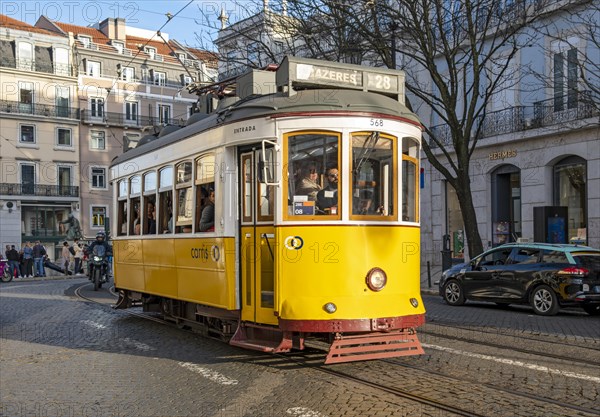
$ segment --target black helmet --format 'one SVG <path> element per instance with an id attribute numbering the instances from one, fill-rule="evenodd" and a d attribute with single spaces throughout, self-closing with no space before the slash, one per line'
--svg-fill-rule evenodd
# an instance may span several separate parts
<path id="1" fill-rule="evenodd" d="M 100 239 L 100 237 L 103 241 L 104 240 L 106 236 L 105 233 L 106 232 L 100 231 L 96 234 L 96 240 Z"/>

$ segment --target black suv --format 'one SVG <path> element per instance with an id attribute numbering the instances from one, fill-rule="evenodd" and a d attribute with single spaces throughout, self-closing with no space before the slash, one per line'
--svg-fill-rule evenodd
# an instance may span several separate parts
<path id="1" fill-rule="evenodd" d="M 579 305 L 590 315 L 600 315 L 600 250 L 584 246 L 537 243 L 510 243 L 489 250 L 474 258 L 468 263 L 457 265 L 443 272 L 439 285 L 439 293 L 448 304 L 455 306 L 464 304 L 466 300 L 491 301 L 503 306 L 518 303 L 530 304 L 536 314 L 543 315 L 555 315 L 561 306 L 572 305 Z"/>

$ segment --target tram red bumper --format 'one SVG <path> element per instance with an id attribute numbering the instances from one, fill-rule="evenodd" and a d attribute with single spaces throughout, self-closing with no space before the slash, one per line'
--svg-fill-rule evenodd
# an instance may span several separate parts
<path id="1" fill-rule="evenodd" d="M 279 318 L 279 328 L 284 331 L 311 333 L 339 333 L 386 332 L 394 330 L 413 329 L 424 324 L 426 318 L 424 314 L 417 315 L 368 319 L 340 320 L 287 320 Z"/>

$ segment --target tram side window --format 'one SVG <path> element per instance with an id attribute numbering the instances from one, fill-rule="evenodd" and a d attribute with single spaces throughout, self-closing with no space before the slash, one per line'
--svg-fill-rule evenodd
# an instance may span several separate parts
<path id="1" fill-rule="evenodd" d="M 393 216 L 396 212 L 394 208 L 395 197 L 394 178 L 394 158 L 395 140 L 379 132 L 368 132 L 352 134 L 352 216 Z"/>
<path id="2" fill-rule="evenodd" d="M 130 202 L 131 212 L 129 234 L 132 235 L 141 235 L 141 198 L 140 198 L 142 185 L 140 176 L 136 175 L 130 179 Z"/>
<path id="3" fill-rule="evenodd" d="M 288 173 L 287 194 L 288 215 L 301 220 L 303 216 L 328 215 L 334 219 L 339 219 L 341 215 L 342 194 L 340 187 L 342 182 L 340 166 L 339 144 L 341 135 L 336 133 L 300 132 L 288 135 L 288 147 L 287 162 Z"/>
<path id="4" fill-rule="evenodd" d="M 412 138 L 404 138 L 402 146 L 402 220 L 405 221 L 417 222 L 419 220 L 418 215 L 418 189 L 419 151 L 419 142 Z"/>
<path id="5" fill-rule="evenodd" d="M 192 162 L 184 162 L 177 165 L 176 170 L 176 216 L 175 233 L 192 233 L 192 228 L 193 202 L 192 175 Z"/>
<path id="6" fill-rule="evenodd" d="M 173 210 L 173 166 L 168 166 L 159 170 L 159 203 L 157 220 L 157 226 L 159 234 L 172 233 L 174 229 Z"/>
<path id="7" fill-rule="evenodd" d="M 144 212 L 143 216 L 144 220 L 143 225 L 143 234 L 147 234 L 151 235 L 156 234 L 157 230 L 156 215 L 156 186 L 157 188 L 156 179 L 157 181 L 156 172 L 149 172 L 144 175 Z"/>
<path id="8" fill-rule="evenodd" d="M 130 204 L 132 211 L 132 215 L 129 233 L 132 235 L 140 235 L 141 231 L 141 200 L 138 196 L 138 198 L 131 198 Z"/>
<path id="9" fill-rule="evenodd" d="M 214 231 L 215 207 L 215 184 L 214 180 L 216 171 L 215 158 L 214 153 L 202 156 L 196 160 L 195 182 L 196 192 L 196 202 L 195 207 L 196 211 L 195 215 L 196 223 L 195 232 L 210 232 Z"/>
<path id="10" fill-rule="evenodd" d="M 118 182 L 118 221 L 117 236 L 123 236 L 127 235 L 127 183 L 124 179 Z"/>

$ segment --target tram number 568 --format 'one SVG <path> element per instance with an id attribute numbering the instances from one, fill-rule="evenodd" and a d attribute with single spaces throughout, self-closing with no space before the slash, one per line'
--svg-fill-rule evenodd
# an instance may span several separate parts
<path id="1" fill-rule="evenodd" d="M 374 127 L 383 127 L 383 119 L 372 119 L 374 118 L 370 119 L 370 125 Z"/>

